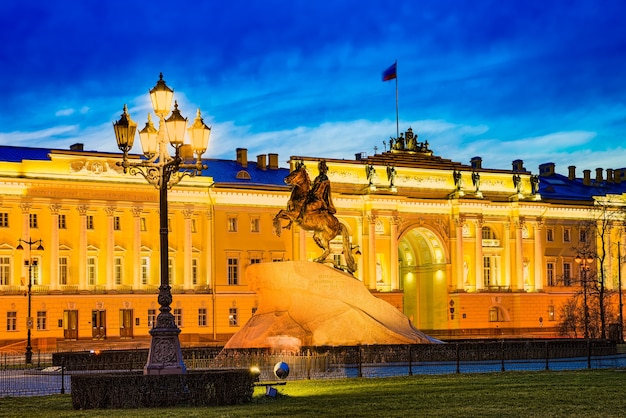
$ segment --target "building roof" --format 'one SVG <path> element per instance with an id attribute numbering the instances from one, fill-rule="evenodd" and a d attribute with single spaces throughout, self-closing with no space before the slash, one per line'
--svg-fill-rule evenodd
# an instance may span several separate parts
<path id="1" fill-rule="evenodd" d="M 203 159 L 204 163 L 209 167 L 203 171 L 203 175 L 212 177 L 216 186 L 234 184 L 241 184 L 259 186 L 283 186 L 289 188 L 284 182 L 284 178 L 289 174 L 289 169 L 285 168 L 270 168 L 262 169 L 254 162 L 248 162 L 247 167 L 244 167 L 236 161 L 231 160 Z"/>
<path id="2" fill-rule="evenodd" d="M 600 182 L 596 181 L 591 181 L 589 185 L 585 185 L 582 178 L 577 178 L 571 179 L 567 176 L 556 173 L 549 175 L 540 177 L 539 190 L 541 197 L 543 201 L 587 201 L 592 202 L 594 196 L 604 196 L 608 194 L 621 194 L 626 193 L 626 182 L 618 183 L 605 180 Z"/>
<path id="3" fill-rule="evenodd" d="M 212 177 L 217 188 L 222 185 L 243 184 L 254 187 L 287 187 L 284 182 L 284 178 L 290 173 L 288 168 L 260 168 L 256 162 L 248 162 L 247 167 L 243 167 L 239 162 L 232 160 L 210 159 L 202 159 L 208 168 L 202 171 L 203 176 Z M 121 153 L 106 153 L 94 151 L 83 151 L 81 146 L 70 150 L 0 145 L 0 162 L 9 162 L 18 163 L 25 160 L 36 161 L 51 161 L 50 155 L 55 153 L 82 154 L 114 156 L 121 159 Z"/>

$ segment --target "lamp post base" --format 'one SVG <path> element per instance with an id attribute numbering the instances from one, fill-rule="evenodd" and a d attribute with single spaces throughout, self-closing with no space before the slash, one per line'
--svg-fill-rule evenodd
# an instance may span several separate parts
<path id="1" fill-rule="evenodd" d="M 150 332 L 152 338 L 147 362 L 144 368 L 144 375 L 186 374 L 186 367 L 183 361 L 182 352 L 178 335 L 181 331 L 177 328 L 153 328 Z"/>

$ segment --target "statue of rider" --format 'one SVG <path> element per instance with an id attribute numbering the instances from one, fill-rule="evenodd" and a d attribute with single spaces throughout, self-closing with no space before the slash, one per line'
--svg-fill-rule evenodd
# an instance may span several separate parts
<path id="1" fill-rule="evenodd" d="M 308 212 L 327 212 L 331 214 L 335 214 L 336 210 L 332 202 L 331 193 L 330 181 L 327 176 L 328 168 L 325 161 L 323 160 L 318 163 L 319 175 L 316 177 L 304 203 L 298 218 L 300 219 Z"/>

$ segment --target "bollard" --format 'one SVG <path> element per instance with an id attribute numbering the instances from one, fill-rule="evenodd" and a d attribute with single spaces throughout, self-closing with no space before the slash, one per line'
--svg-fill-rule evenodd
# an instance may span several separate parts
<path id="1" fill-rule="evenodd" d="M 63 363 L 61 366 L 61 394 L 65 394 L 65 387 L 64 383 L 65 373 L 65 367 Z"/>
<path id="2" fill-rule="evenodd" d="M 411 376 L 413 375 L 412 366 L 412 345 L 409 345 L 408 350 L 409 368 L 409 376 Z"/>

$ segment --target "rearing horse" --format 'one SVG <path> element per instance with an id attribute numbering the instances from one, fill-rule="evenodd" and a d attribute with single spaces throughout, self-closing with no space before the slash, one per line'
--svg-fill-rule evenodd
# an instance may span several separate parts
<path id="1" fill-rule="evenodd" d="M 325 251 L 319 256 L 313 260 L 323 264 L 330 253 L 330 241 L 340 234 L 343 240 L 343 252 L 349 272 L 354 273 L 357 268 L 356 263 L 352 255 L 348 230 L 333 214 L 326 210 L 315 208 L 320 205 L 315 204 L 317 199 L 311 192 L 311 183 L 304 164 L 298 163 L 295 170 L 285 177 L 284 182 L 292 186 L 292 192 L 286 209 L 281 210 L 275 215 L 273 224 L 275 234 L 280 236 L 282 228 L 289 229 L 293 223 L 308 231 L 313 231 L 313 239 L 318 246 Z M 281 219 L 290 221 L 285 227 L 281 226 Z"/>

